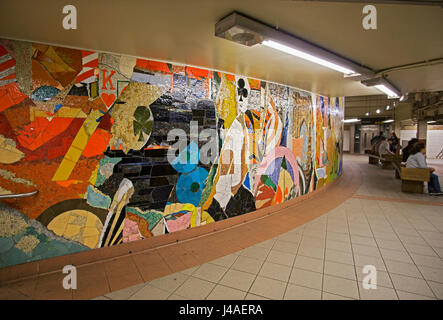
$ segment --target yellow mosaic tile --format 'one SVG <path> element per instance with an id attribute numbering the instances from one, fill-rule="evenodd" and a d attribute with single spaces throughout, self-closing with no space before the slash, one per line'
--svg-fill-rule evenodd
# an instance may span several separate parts
<path id="1" fill-rule="evenodd" d="M 95 236 L 100 235 L 100 231 L 97 228 L 93 227 L 85 227 L 82 234 L 84 237 Z"/>
<path id="2" fill-rule="evenodd" d="M 17 162 L 23 158 L 25 154 L 16 148 L 16 144 L 12 139 L 6 138 L 2 135 L 0 135 L 0 163 L 7 164 L 11 164 Z"/>
<path id="3" fill-rule="evenodd" d="M 78 235 L 82 230 L 82 227 L 78 225 L 68 224 L 64 233 L 63 236 L 67 238 L 71 238 Z"/>
<path id="4" fill-rule="evenodd" d="M 100 238 L 99 234 L 98 236 L 89 236 L 84 238 L 83 243 L 85 245 L 92 249 L 97 247 Z"/>
<path id="5" fill-rule="evenodd" d="M 96 120 L 103 114 L 98 110 L 92 110 L 84 122 L 82 126 L 73 141 L 70 148 L 66 154 L 62 162 L 58 168 L 52 179 L 54 181 L 64 181 L 68 179 L 74 168 L 76 163 L 80 157 L 82 152 L 86 146 L 88 142 L 90 137 L 96 129 L 99 124 Z"/>
<path id="6" fill-rule="evenodd" d="M 75 162 L 80 158 L 82 151 L 73 146 L 71 146 L 67 153 L 65 155 L 65 159 L 69 160 L 73 162 Z"/>

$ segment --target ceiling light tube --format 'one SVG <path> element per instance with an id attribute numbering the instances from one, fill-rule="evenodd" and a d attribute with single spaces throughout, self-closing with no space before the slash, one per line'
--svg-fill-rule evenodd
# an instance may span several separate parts
<path id="1" fill-rule="evenodd" d="M 380 91 L 384 93 L 390 98 L 398 98 L 399 96 L 393 91 L 386 86 L 382 84 L 378 85 L 373 86 L 378 89 Z"/>
<path id="2" fill-rule="evenodd" d="M 266 46 L 292 55 L 326 67 L 343 73 L 346 75 L 356 74 L 355 71 L 320 58 L 310 54 L 282 44 L 278 42 L 271 40 L 266 40 L 261 43 Z"/>
<path id="3" fill-rule="evenodd" d="M 382 122 L 385 123 L 391 123 L 395 121 L 393 119 L 389 119 Z"/>
<path id="4" fill-rule="evenodd" d="M 349 119 L 343 120 L 344 123 L 348 123 L 359 122 L 360 120 L 361 119 L 354 118 L 353 119 Z"/>

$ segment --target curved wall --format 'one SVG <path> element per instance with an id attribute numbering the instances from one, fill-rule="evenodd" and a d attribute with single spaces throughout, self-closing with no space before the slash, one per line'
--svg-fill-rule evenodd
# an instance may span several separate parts
<path id="1" fill-rule="evenodd" d="M 101 247 L 111 246 L 211 223 L 286 201 L 313 191 L 334 180 L 342 171 L 343 99 L 316 95 L 290 87 L 232 74 L 124 56 L 0 39 L 0 183 L 0 194 L 13 194 L 40 190 L 37 196 L 0 202 L 0 267 L 8 266 Z"/>

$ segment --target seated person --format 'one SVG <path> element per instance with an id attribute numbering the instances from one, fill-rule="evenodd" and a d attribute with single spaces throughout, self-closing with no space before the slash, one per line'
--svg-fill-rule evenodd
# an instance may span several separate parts
<path id="1" fill-rule="evenodd" d="M 378 147 L 378 153 L 380 157 L 382 157 L 387 154 L 394 154 L 394 153 L 390 151 L 390 146 L 392 142 L 392 139 L 385 140 L 387 139 L 384 136 L 383 138 L 382 136 L 381 141 Z"/>
<path id="2" fill-rule="evenodd" d="M 372 150 L 376 155 L 378 152 L 378 145 L 381 141 L 382 138 L 384 138 L 382 130 L 379 135 L 373 137 L 370 141 L 372 149 Z"/>
<path id="3" fill-rule="evenodd" d="M 407 162 L 407 160 L 414 145 L 414 144 L 418 142 L 418 139 L 414 138 L 410 139 L 412 140 L 409 140 L 407 145 L 402 151 L 402 162 Z"/>
<path id="4" fill-rule="evenodd" d="M 439 195 L 437 196 L 443 195 L 441 191 L 438 176 L 434 173 L 435 169 L 427 166 L 425 155 L 426 153 L 425 143 L 416 143 L 410 155 L 407 160 L 406 167 L 409 168 L 419 168 L 430 169 L 431 173 L 430 174 L 430 180 L 428 183 L 428 190 L 430 195 Z"/>

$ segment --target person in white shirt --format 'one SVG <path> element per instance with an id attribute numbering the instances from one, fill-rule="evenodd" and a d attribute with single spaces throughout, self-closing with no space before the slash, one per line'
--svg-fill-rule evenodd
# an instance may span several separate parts
<path id="1" fill-rule="evenodd" d="M 440 185 L 439 183 L 438 176 L 434 173 L 435 169 L 427 166 L 425 155 L 426 153 L 425 143 L 416 143 L 413 148 L 412 151 L 407 160 L 406 165 L 407 168 L 419 168 L 430 169 L 431 173 L 430 174 L 430 180 L 428 183 L 428 190 L 430 195 L 439 195 L 437 196 L 443 195 L 441 191 Z"/>
<path id="2" fill-rule="evenodd" d="M 382 157 L 386 154 L 394 154 L 394 153 L 390 151 L 390 145 L 392 142 L 392 140 L 391 139 L 387 140 L 385 139 L 387 138 L 383 137 L 381 138 L 381 142 L 378 147 L 378 152 L 380 157 Z"/>

